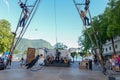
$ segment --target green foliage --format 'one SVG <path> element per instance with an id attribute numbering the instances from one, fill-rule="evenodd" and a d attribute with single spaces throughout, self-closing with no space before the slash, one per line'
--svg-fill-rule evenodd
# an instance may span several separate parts
<path id="1" fill-rule="evenodd" d="M 25 49 L 24 54 L 27 55 L 27 50 L 26 51 Z"/>
<path id="2" fill-rule="evenodd" d="M 0 20 L 0 51 L 3 52 L 8 51 L 10 47 L 12 41 L 13 35 L 11 32 L 10 25 L 10 23 L 6 20 L 2 19 L 4 20 Z"/>
<path id="3" fill-rule="evenodd" d="M 60 43 L 57 43 L 54 45 L 55 49 L 67 49 L 68 47 L 62 43 L 58 42 Z"/>
<path id="4" fill-rule="evenodd" d="M 78 54 L 76 52 L 72 52 L 71 55 L 71 57 L 75 58 L 73 57 L 76 57 L 74 56 Z"/>
<path id="5" fill-rule="evenodd" d="M 100 46 L 101 44 L 101 46 L 106 43 L 106 39 L 107 40 L 113 39 L 113 37 L 120 35 L 120 21 L 119 23 L 120 19 L 120 0 L 109 0 L 108 6 L 106 8 L 104 12 L 104 13 L 94 17 L 92 20 L 92 26 L 94 27 L 95 31 L 95 33 L 93 32 L 92 27 L 88 28 L 87 30 L 88 30 L 91 37 L 93 41 L 94 43 L 95 41 L 94 33 L 96 35 L 99 43 Z M 81 46 L 82 51 L 86 51 L 90 49 L 92 47 L 92 43 L 91 43 L 89 38 L 86 32 L 86 30 L 84 30 L 83 33 L 82 38 L 80 37 L 78 41 L 80 48 Z M 114 44 L 113 42 L 112 44 Z"/>
<path id="6" fill-rule="evenodd" d="M 110 0 L 110 3 L 109 1 L 107 10 L 108 12 L 107 11 L 108 15 L 107 15 L 109 20 L 108 21 L 109 25 L 108 26 L 107 33 L 108 37 L 112 38 L 113 37 L 117 35 L 120 35 L 120 21 L 119 23 L 120 17 L 120 0 Z"/>
<path id="7" fill-rule="evenodd" d="M 18 50 L 14 50 L 14 52 L 12 53 L 17 54 L 21 52 Z"/>
<path id="8" fill-rule="evenodd" d="M 77 56 L 77 52 L 73 52 L 70 54 L 73 59 L 73 63 L 74 61 L 74 57 Z"/>
<path id="9" fill-rule="evenodd" d="M 84 53 L 84 51 L 87 52 L 92 46 L 91 42 L 86 32 L 84 31 L 83 30 L 83 35 L 79 37 L 78 43 L 80 47 L 80 48 Z"/>
<path id="10" fill-rule="evenodd" d="M 83 57 L 87 56 L 89 54 L 86 52 L 78 52 L 79 55 Z"/>

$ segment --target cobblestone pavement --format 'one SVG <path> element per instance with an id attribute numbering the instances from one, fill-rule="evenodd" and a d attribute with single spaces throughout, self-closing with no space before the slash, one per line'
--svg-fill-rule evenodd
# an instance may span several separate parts
<path id="1" fill-rule="evenodd" d="M 84 70 L 80 70 L 77 66 L 73 66 L 75 65 L 78 63 L 72 64 L 74 65 L 71 67 L 45 67 L 41 68 L 41 70 L 36 71 L 32 71 L 29 69 L 25 69 L 20 67 L 17 61 L 15 64 L 14 62 L 14 66 L 11 66 L 11 69 L 1 70 L 0 73 L 0 80 L 108 80 L 107 77 L 108 76 L 103 75 L 100 71 L 96 71 Z"/>

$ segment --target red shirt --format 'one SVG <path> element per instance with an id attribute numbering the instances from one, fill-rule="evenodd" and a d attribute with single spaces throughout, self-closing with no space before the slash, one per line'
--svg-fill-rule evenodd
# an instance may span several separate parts
<path id="1" fill-rule="evenodd" d="M 120 57 L 117 58 L 119 63 L 120 65 Z"/>

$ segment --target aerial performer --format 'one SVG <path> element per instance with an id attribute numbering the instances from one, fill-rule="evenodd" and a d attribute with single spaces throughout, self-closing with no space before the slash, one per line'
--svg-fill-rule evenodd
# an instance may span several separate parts
<path id="1" fill-rule="evenodd" d="M 88 10 L 90 2 L 90 0 L 85 0 L 85 10 Z"/>
<path id="2" fill-rule="evenodd" d="M 85 5 L 84 12 L 82 9 L 80 12 L 80 16 L 83 22 L 83 23 L 85 26 L 89 26 L 90 24 L 89 19 L 86 15 L 89 7 L 90 1 L 91 0 L 85 0 Z"/>
<path id="3" fill-rule="evenodd" d="M 39 59 L 40 55 L 38 55 L 34 58 L 36 59 L 34 59 L 29 63 L 25 65 L 26 69 L 28 69 L 34 66 L 35 64 Z"/>
<path id="4" fill-rule="evenodd" d="M 25 25 L 26 19 L 27 21 L 29 10 L 28 12 L 28 7 L 26 6 L 27 5 L 22 2 L 20 1 L 22 0 L 19 0 L 18 5 L 19 3 L 19 5 L 22 9 L 23 17 L 20 21 L 20 22 L 19 26 L 22 27 L 26 26 Z"/>
<path id="5" fill-rule="evenodd" d="M 84 25 L 87 26 L 89 26 L 90 25 L 89 20 L 90 19 L 86 16 L 87 10 L 83 11 L 82 9 L 80 12 L 80 16 L 82 20 Z"/>

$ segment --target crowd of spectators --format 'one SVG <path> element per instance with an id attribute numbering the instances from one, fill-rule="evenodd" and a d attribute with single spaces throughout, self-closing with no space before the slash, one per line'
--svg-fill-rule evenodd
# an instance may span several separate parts
<path id="1" fill-rule="evenodd" d="M 52 55 L 47 55 L 45 61 L 45 63 L 50 64 L 58 63 L 63 64 L 68 64 L 70 60 L 69 58 L 61 56 L 59 58 L 55 57 Z"/>
<path id="2" fill-rule="evenodd" d="M 112 56 L 108 57 L 107 61 L 106 59 L 106 64 L 105 65 L 106 69 L 110 70 L 108 69 L 115 71 L 120 71 L 120 55 L 114 54 Z"/>

